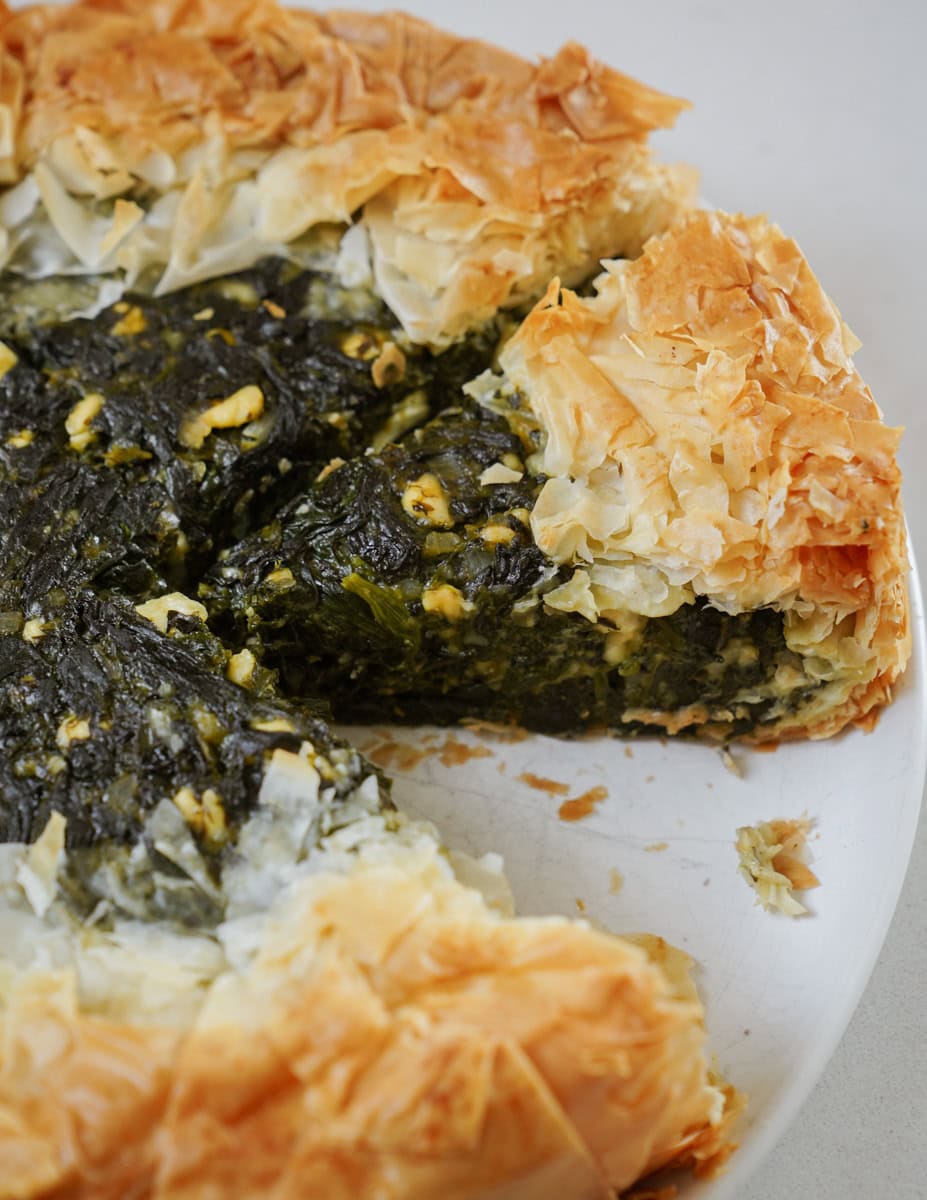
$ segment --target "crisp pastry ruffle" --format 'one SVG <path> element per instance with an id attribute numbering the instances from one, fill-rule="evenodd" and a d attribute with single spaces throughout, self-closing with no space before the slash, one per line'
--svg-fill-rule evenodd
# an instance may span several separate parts
<path id="1" fill-rule="evenodd" d="M 510 919 L 490 909 L 479 892 L 458 882 L 438 844 L 427 834 L 357 836 L 347 854 L 321 851 L 313 872 L 282 895 L 256 937 L 250 923 L 220 932 L 231 963 L 184 983 L 177 970 L 184 935 L 165 933 L 163 948 L 134 929 L 66 934 L 72 961 L 49 937 L 30 965 L 0 970 L 4 1002 L 0 1023 L 0 1197 L 170 1198 L 214 1196 L 322 1198 L 509 1197 L 607 1197 L 656 1167 L 676 1163 L 709 1173 L 726 1159 L 737 1098 L 712 1080 L 705 1061 L 702 1010 L 688 975 L 688 959 L 655 939 L 644 948 L 563 919 Z M 162 1012 L 146 1011 L 140 997 L 169 978 Z M 192 1016 L 177 1019 L 192 995 L 199 996 Z M 95 988 L 93 974 L 106 970 L 107 988 Z"/>
<path id="2" fill-rule="evenodd" d="M 416 341 L 443 345 L 506 306 L 524 302 L 541 292 L 554 271 L 573 284 L 592 272 L 603 255 L 634 254 L 694 199 L 694 173 L 655 163 L 645 141 L 650 130 L 671 124 L 684 105 L 603 66 L 574 43 L 537 65 L 478 41 L 454 37 L 406 15 L 319 14 L 283 9 L 272 0 L 201 0 L 194 4 L 140 0 L 84 0 L 68 7 L 35 7 L 0 17 L 0 174 L 11 187 L 0 199 L 0 262 L 34 274 L 123 271 L 130 282 L 154 279 L 162 292 L 247 267 L 267 254 L 289 253 L 306 231 L 356 218 L 380 290 Z"/>
<path id="3" fill-rule="evenodd" d="M 786 643 L 802 661 L 813 691 L 795 711 L 763 729 L 763 737 L 828 736 L 850 721 L 866 722 L 887 699 L 911 652 L 905 580 L 907 561 L 896 450 L 901 431 L 887 427 L 850 357 L 859 346 L 794 242 L 766 220 L 698 210 L 648 245 L 638 260 L 608 263 L 592 298 L 583 299 L 554 282 L 499 357 L 509 385 L 525 397 L 549 434 L 538 467 L 548 478 L 530 518 L 536 542 L 553 560 L 577 566 L 571 585 L 546 601 L 608 621 L 610 613 L 662 616 L 699 597 L 730 614 L 771 606 L 784 611 Z M 679 728 L 679 713 L 626 713 L 627 718 Z M 689 713 L 683 725 L 708 721 L 708 708 Z"/>

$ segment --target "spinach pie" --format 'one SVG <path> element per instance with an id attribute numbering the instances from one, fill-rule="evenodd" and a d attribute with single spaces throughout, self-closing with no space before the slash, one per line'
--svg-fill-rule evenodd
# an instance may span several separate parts
<path id="1" fill-rule="evenodd" d="M 538 64 L 403 15 L 288 11 L 271 0 L 82 0 L 0 13 L 0 1198 L 398 1198 L 612 1197 L 663 1166 L 714 1172 L 728 1156 L 739 1097 L 707 1064 L 703 1012 L 684 957 L 655 938 L 619 938 L 563 918 L 516 918 L 498 857 L 469 860 L 392 805 L 388 780 L 332 729 L 332 722 L 502 722 L 552 733 L 684 734 L 759 742 L 828 735 L 876 719 L 910 653 L 897 441 L 853 367 L 854 340 L 794 243 L 766 220 L 698 209 L 695 173 L 656 161 L 647 140 L 686 106 L 602 65 L 573 43 Z"/>

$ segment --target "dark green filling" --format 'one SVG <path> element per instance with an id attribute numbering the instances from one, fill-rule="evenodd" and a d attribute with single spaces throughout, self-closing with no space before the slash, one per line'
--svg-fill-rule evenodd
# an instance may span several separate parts
<path id="1" fill-rule="evenodd" d="M 169 586 L 192 586 L 222 548 L 253 529 L 302 488 L 331 457 L 360 454 L 407 394 L 423 390 L 432 409 L 442 406 L 485 363 L 493 347 L 492 335 L 471 339 L 438 358 L 425 350 L 407 351 L 404 376 L 377 388 L 370 373 L 377 345 L 399 332 L 384 306 L 366 307 L 364 320 L 315 317 L 327 277 L 272 260 L 240 276 L 201 285 L 161 300 L 131 295 L 120 307 L 141 312 L 145 329 L 137 333 L 113 333 L 128 314 L 108 308 L 95 318 L 40 323 L 5 339 L 20 361 L 0 382 L 0 608 L 42 603 L 48 590 L 85 581 L 142 597 Z M 181 444 L 184 421 L 243 387 L 259 386 L 266 406 L 260 429 L 229 428 L 208 435 L 198 449 Z M 67 414 L 89 393 L 105 399 L 91 426 L 93 440 L 82 451 L 73 449 L 66 427 Z M 24 447 L 10 441 L 25 429 L 33 439 Z"/>
<path id="2" fill-rule="evenodd" d="M 307 483 L 332 456 L 359 454 L 411 390 L 423 393 L 425 410 L 438 406 L 486 361 L 491 341 L 476 338 L 439 357 L 406 347 L 404 371 L 372 379 L 371 360 L 399 328 L 384 306 L 356 296 L 352 315 L 338 316 L 339 291 L 327 276 L 271 261 L 232 279 L 205 284 L 164 300 L 135 295 L 89 319 L 57 320 L 51 302 L 91 299 L 87 285 L 61 280 L 30 288 L 11 275 L 0 282 L 7 300 L 34 313 L 30 321 L 7 308 L 3 340 L 18 360 L 0 384 L 0 840 L 32 841 L 55 810 L 67 817 L 69 887 L 82 910 L 113 890 L 97 874 L 104 862 L 127 864 L 140 848 L 154 854 L 146 824 L 158 802 L 187 787 L 198 797 L 210 788 L 220 794 L 229 838 L 220 846 L 196 834 L 205 869 L 215 878 L 257 802 L 265 754 L 277 747 L 296 751 L 305 739 L 324 754 L 345 748 L 313 710 L 280 697 L 269 673 L 259 669 L 251 690 L 226 680 L 229 651 L 195 619 L 171 616 L 168 637 L 136 613 L 134 605 L 175 588 L 195 596 L 199 576 L 234 539 L 250 532 Z M 190 417 L 248 385 L 260 386 L 266 403 L 259 429 L 223 428 L 187 446 L 180 432 Z M 202 890 L 177 888 L 169 913 L 184 920 L 204 921 Z M 75 406 L 95 392 L 104 398 L 81 440 L 66 427 Z M 61 744 L 61 723 L 70 717 L 89 720 L 90 734 Z M 337 787 L 347 793 L 371 771 L 355 757 Z M 252 723 L 277 716 L 292 723 L 296 733 L 256 731 Z M 144 871 L 134 870 L 131 888 L 148 890 Z M 161 900 L 148 896 L 147 911 L 160 911 Z"/>
<path id="3" fill-rule="evenodd" d="M 767 684 L 779 665 L 796 665 L 784 643 L 781 616 L 768 611 L 731 617 L 698 604 L 647 624 L 616 663 L 605 660 L 607 629 L 545 606 L 544 595 L 570 577 L 534 545 L 527 519 L 543 481 L 526 469 L 519 483 L 482 485 L 481 473 L 503 460 L 523 462 L 541 443 L 528 412 L 495 413 L 464 397 L 460 385 L 490 365 L 499 331 L 491 328 L 438 356 L 407 346 L 375 380 L 371 365 L 385 343 L 403 341 L 392 315 L 370 296 L 343 292 L 324 274 L 270 260 L 248 272 L 158 300 L 136 295 L 92 318 L 56 319 L 49 299 L 88 287 L 54 280 L 37 289 L 51 306 L 25 319 L 8 308 L 2 335 L 18 359 L 0 383 L 0 840 L 34 840 L 54 810 L 68 819 L 69 885 L 82 912 L 109 892 L 99 876 L 107 863 L 143 852 L 158 860 L 146 823 L 160 802 L 184 788 L 221 794 L 229 837 L 216 845 L 197 833 L 206 870 L 215 878 L 257 802 L 266 752 L 310 742 L 327 754 L 345 751 L 317 713 L 355 721 L 455 722 L 470 716 L 564 734 L 599 726 L 630 732 L 647 727 L 647 711 L 704 703 L 721 733 L 744 733 L 802 700 L 804 691 L 772 699 Z M 253 422 L 210 431 L 199 441 L 186 435 L 190 420 L 247 385 L 261 388 L 265 412 Z M 137 614 L 134 605 L 175 589 L 207 604 L 211 632 L 194 618 L 172 616 L 167 636 Z M 439 479 L 449 517 L 431 523 L 408 502 L 408 487 L 424 475 Z M 226 679 L 229 654 L 247 645 L 261 664 L 247 690 Z M 215 920 L 208 897 L 191 897 L 169 909 L 186 921 Z M 81 434 L 67 427 L 76 405 L 97 393 L 104 399 Z M 134 866 L 130 885 L 151 911 L 166 911 Z M 62 743 L 61 724 L 69 715 L 89 721 L 90 735 Z M 349 791 L 369 770 L 356 758 L 338 788 Z M 0 291 L 14 305 L 29 291 L 7 275 Z M 254 730 L 267 717 L 290 720 L 296 733 Z M 403 434 L 398 412 L 418 426 Z M 399 443 L 381 445 L 392 428 Z"/>
<path id="4" fill-rule="evenodd" d="M 167 636 L 123 599 L 103 599 L 82 587 L 57 611 L 52 628 L 33 644 L 19 636 L 0 636 L 0 841 L 33 841 L 55 810 L 67 816 L 67 885 L 73 903 L 85 914 L 102 898 L 113 900 L 113 882 L 98 875 L 107 860 L 124 875 L 134 846 L 144 851 L 130 885 L 147 910 L 197 924 L 220 918 L 221 909 L 204 889 L 194 886 L 154 848 L 154 833 L 146 824 L 157 804 L 186 786 L 199 798 L 210 788 L 220 795 L 227 837 L 196 837 L 202 868 L 213 881 L 235 850 L 236 834 L 257 803 L 267 753 L 278 748 L 297 754 L 304 740 L 329 758 L 345 747 L 313 710 L 278 696 L 269 673 L 258 668 L 248 689 L 227 680 L 229 653 L 199 620 L 173 615 Z M 333 784 L 344 795 L 372 771 L 354 756 L 349 770 Z M 169 898 L 156 897 L 152 866 L 177 879 Z M 71 716 L 86 719 L 88 726 L 69 742 L 61 726 Z M 293 731 L 254 728 L 270 722 L 289 724 Z"/>
<path id="5" fill-rule="evenodd" d="M 627 709 L 674 709 L 706 703 L 713 722 L 731 733 L 743 733 L 800 701 L 798 691 L 786 701 L 753 694 L 780 665 L 798 663 L 784 643 L 781 615 L 767 610 L 732 617 L 700 603 L 648 622 L 623 661 L 610 667 L 605 658 L 606 628 L 544 606 L 543 595 L 569 578 L 570 569 L 558 569 L 537 549 L 525 520 L 543 481 L 526 473 L 519 483 L 480 486 L 481 472 L 507 455 L 524 455 L 530 434 L 512 432 L 511 421 L 467 400 L 382 453 L 355 459 L 316 483 L 255 536 L 242 542 L 210 573 L 202 590 L 216 626 L 236 641 L 247 642 L 279 674 L 288 693 L 324 697 L 339 720 L 451 723 L 470 717 L 518 724 L 549 733 L 577 733 L 594 726 L 636 733 L 648 722 L 623 717 Z M 426 474 L 441 480 L 453 528 L 437 530 L 402 507 L 404 489 Z M 422 598 L 444 584 L 455 588 L 468 607 L 455 619 L 426 609 Z M 486 528 L 511 530 L 511 540 L 485 540 Z M 274 581 L 281 568 L 292 573 L 284 589 Z M 751 654 L 735 653 L 746 642 Z M 444 550 L 451 534 L 457 543 Z"/>

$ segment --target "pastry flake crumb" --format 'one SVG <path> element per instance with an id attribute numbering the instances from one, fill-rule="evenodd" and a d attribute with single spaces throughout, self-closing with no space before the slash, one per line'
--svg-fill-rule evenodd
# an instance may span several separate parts
<path id="1" fill-rule="evenodd" d="M 567 796 L 571 787 L 568 784 L 537 775 L 529 770 L 518 775 L 519 781 L 536 790 L 542 791 L 550 795 Z"/>
<path id="2" fill-rule="evenodd" d="M 437 757 L 444 767 L 466 766 L 473 759 L 492 757 L 494 752 L 490 748 L 480 745 L 472 746 L 449 734 L 442 742 L 436 744 L 432 738 L 425 738 L 420 745 L 411 745 L 404 742 L 398 742 L 386 734 L 379 742 L 365 749 L 366 757 L 375 765 L 401 773 L 413 771 L 426 759 Z"/>
<path id="3" fill-rule="evenodd" d="M 565 801 L 559 806 L 558 814 L 561 820 L 569 822 L 581 820 L 595 812 L 599 803 L 608 797 L 608 792 L 606 788 L 600 785 L 591 788 L 580 796 Z"/>
<path id="4" fill-rule="evenodd" d="M 460 722 L 462 727 L 486 737 L 490 737 L 504 744 L 514 744 L 524 741 L 529 735 L 523 727 L 512 724 L 508 724 L 475 718 L 465 717 Z"/>
<path id="5" fill-rule="evenodd" d="M 450 734 L 439 748 L 441 764 L 447 767 L 464 765 L 473 759 L 489 757 L 494 753 L 487 747 L 468 745 Z"/>
<path id="6" fill-rule="evenodd" d="M 744 770 L 742 764 L 732 753 L 728 745 L 719 749 L 719 756 L 725 769 L 737 778 L 744 778 Z"/>
<path id="7" fill-rule="evenodd" d="M 760 904 L 768 911 L 778 910 L 790 916 L 800 916 L 808 911 L 793 895 L 793 890 L 803 891 L 819 886 L 819 880 L 803 860 L 805 845 L 814 821 L 804 817 L 796 820 L 778 819 L 738 829 L 736 844 L 740 861 L 740 873 L 757 894 L 756 903 Z"/>
<path id="8" fill-rule="evenodd" d="M 387 738 L 366 751 L 367 758 L 376 765 L 386 769 L 392 769 L 398 772 L 408 772 L 417 768 L 432 752 L 429 748 L 412 746 Z"/>

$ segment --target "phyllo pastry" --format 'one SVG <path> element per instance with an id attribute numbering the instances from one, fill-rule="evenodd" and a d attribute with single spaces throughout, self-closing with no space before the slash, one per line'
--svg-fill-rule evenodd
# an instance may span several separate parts
<path id="1" fill-rule="evenodd" d="M 202 625 L 203 612 L 177 596 L 139 606 L 82 592 L 59 612 L 54 627 L 38 638 L 3 637 L 3 844 L 0 848 L 0 1196 L 117 1200 L 130 1196 L 339 1197 L 608 1196 L 665 1163 L 711 1170 L 726 1158 L 736 1098 L 707 1070 L 701 1009 L 684 960 L 657 943 L 647 949 L 563 919 L 514 920 L 497 859 L 477 862 L 446 852 L 431 826 L 406 820 L 391 807 L 383 780 L 312 713 L 280 697 L 246 651 L 231 656 Z"/>
<path id="2" fill-rule="evenodd" d="M 762 740 L 833 734 L 849 722 L 870 723 L 909 657 L 905 540 L 895 453 L 899 431 L 888 428 L 850 359 L 856 344 L 794 243 L 765 221 L 698 211 L 646 247 L 639 259 L 609 262 L 588 296 L 555 284 L 499 351 L 498 364 L 465 387 L 461 401 L 381 453 L 331 467 L 257 535 L 234 548 L 211 575 L 208 590 L 215 613 L 304 692 L 316 686 L 344 718 L 422 721 L 487 717 L 560 733 L 596 726 L 626 731 L 650 728 Z M 289 572 L 285 591 L 273 586 L 280 569 Z"/>
<path id="3" fill-rule="evenodd" d="M 302 236 L 326 223 L 353 223 L 343 246 L 341 269 L 350 282 L 372 262 L 379 292 L 415 340 L 443 345 L 504 308 L 533 299 L 557 272 L 570 284 L 586 278 L 604 255 L 634 254 L 693 198 L 694 172 L 655 163 L 646 141 L 650 131 L 671 125 L 685 105 L 597 62 L 575 43 L 537 65 L 482 42 L 452 36 L 405 14 L 317 13 L 284 9 L 272 0 L 204 0 L 191 5 L 164 0 L 79 0 L 75 4 L 0 11 L 0 179 L 12 185 L 0 200 L 0 266 L 36 275 L 67 271 L 110 273 L 166 291 L 253 265 L 261 256 L 299 255 Z"/>

